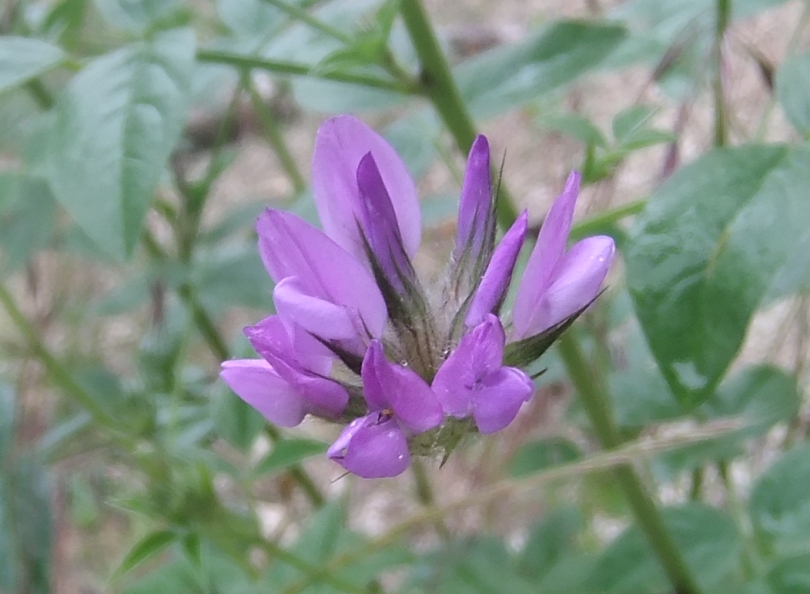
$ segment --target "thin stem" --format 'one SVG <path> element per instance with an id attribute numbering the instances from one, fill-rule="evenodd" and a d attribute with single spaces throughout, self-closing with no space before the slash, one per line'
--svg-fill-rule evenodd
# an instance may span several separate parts
<path id="1" fill-rule="evenodd" d="M 13 297 L 4 285 L 0 283 L 0 300 L 9 317 L 28 344 L 29 348 L 40 361 L 53 381 L 99 422 L 108 427 L 115 427 L 115 422 L 76 381 L 69 372 L 48 350 L 36 330 L 18 307 Z"/>
<path id="2" fill-rule="evenodd" d="M 722 460 L 717 463 L 718 473 L 723 482 L 726 492 L 726 499 L 729 509 L 737 524 L 742 535 L 743 548 L 742 553 L 742 567 L 747 578 L 753 581 L 763 573 L 756 546 L 753 540 L 753 529 L 744 505 L 739 497 L 729 470 L 728 461 Z"/>
<path id="3" fill-rule="evenodd" d="M 245 76 L 244 85 L 248 92 L 256 114 L 269 142 L 276 154 L 283 168 L 292 182 L 296 195 L 301 194 L 306 188 L 307 184 L 286 144 L 283 136 L 273 116 L 269 111 L 264 101 L 257 91 L 249 76 Z"/>
<path id="4" fill-rule="evenodd" d="M 668 577 L 676 594 L 699 594 L 701 590 L 672 539 L 654 502 L 632 466 L 626 465 L 614 469 L 615 477 L 639 525 Z M 622 440 L 601 384 L 585 357 L 576 339 L 570 333 L 565 335 L 557 342 L 560 355 L 589 418 L 592 426 L 603 448 L 610 450 L 621 447 Z"/>
<path id="5" fill-rule="evenodd" d="M 283 74 L 297 76 L 306 76 L 328 80 L 356 84 L 368 87 L 381 89 L 407 95 L 419 94 L 419 89 L 413 85 L 401 81 L 387 79 L 361 74 L 332 70 L 317 70 L 309 65 L 264 59 L 259 57 L 218 50 L 203 50 L 197 51 L 197 59 L 202 62 L 226 64 L 248 69 L 258 69 Z"/>
<path id="6" fill-rule="evenodd" d="M 714 146 L 719 147 L 725 146 L 727 142 L 727 118 L 724 93 L 723 78 L 723 53 L 722 48 L 724 36 L 730 20 L 731 12 L 731 0 L 716 0 L 716 23 L 714 48 L 715 68 L 713 85 L 714 95 Z"/>
<path id="7" fill-rule="evenodd" d="M 422 87 L 424 93 L 434 106 L 453 137 L 459 149 L 466 154 L 470 149 L 477 134 L 474 122 L 455 82 L 449 65 L 443 53 L 421 0 L 401 0 L 400 12 L 420 62 Z M 506 229 L 517 217 L 517 213 L 505 185 L 501 183 L 499 187 L 499 197 L 497 212 L 499 224 Z"/>
<path id="8" fill-rule="evenodd" d="M 353 39 L 348 35 L 336 28 L 314 17 L 307 11 L 299 6 L 286 3 L 281 0 L 263 0 L 284 12 L 293 19 L 298 20 L 323 33 L 347 45 L 352 43 Z"/>

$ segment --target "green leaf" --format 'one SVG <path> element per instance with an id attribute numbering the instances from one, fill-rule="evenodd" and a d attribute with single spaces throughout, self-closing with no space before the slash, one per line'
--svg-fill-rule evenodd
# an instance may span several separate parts
<path id="1" fill-rule="evenodd" d="M 751 316 L 768 296 L 798 288 L 805 280 L 810 259 L 810 203 L 806 198 L 806 189 L 810 184 L 810 151 L 809 147 L 755 146 L 714 150 L 677 172 L 656 193 L 634 227 L 626 256 L 628 286 L 640 321 L 652 351 L 675 396 L 686 407 L 696 406 L 710 395 L 741 347 Z"/>
<path id="2" fill-rule="evenodd" d="M 60 65 L 66 59 L 66 54 L 59 48 L 41 40 L 31 38 L 7 36 L 1 36 L 0 41 L 0 93 L 16 87 Z"/>
<path id="3" fill-rule="evenodd" d="M 639 131 L 646 128 L 650 120 L 656 112 L 656 108 L 646 105 L 634 105 L 618 113 L 614 118 L 612 122 L 612 130 L 614 138 L 620 145 L 627 139 L 631 137 Z"/>
<path id="4" fill-rule="evenodd" d="M 583 515 L 578 509 L 571 507 L 561 507 L 550 510 L 532 529 L 527 542 L 521 552 L 516 571 L 532 582 L 545 578 L 556 565 L 577 552 L 577 539 L 585 526 Z"/>
<path id="5" fill-rule="evenodd" d="M 106 21 L 112 25 L 121 29 L 130 31 L 141 32 L 167 18 L 176 11 L 179 4 L 179 0 L 94 0 L 97 8 Z"/>
<path id="6" fill-rule="evenodd" d="M 114 573 L 113 579 L 117 579 L 145 561 L 161 552 L 178 539 L 177 533 L 171 530 L 158 530 L 150 533 L 133 545 Z"/>
<path id="7" fill-rule="evenodd" d="M 16 399 L 14 390 L 8 385 L 4 383 L 0 383 L 0 468 L 10 451 L 13 443 L 16 413 L 16 407 L 15 403 Z"/>
<path id="8" fill-rule="evenodd" d="M 690 504 L 676 508 L 665 508 L 661 510 L 664 522 L 676 545 L 683 554 L 687 566 L 705 591 L 711 592 L 736 571 L 741 544 L 735 522 L 726 513 L 702 504 Z M 641 530 L 634 524 L 614 541 L 601 556 L 588 580 L 592 591 L 608 594 L 658 594 L 669 591 L 669 583 Z"/>
<path id="9" fill-rule="evenodd" d="M 810 52 L 804 54 L 789 56 L 780 66 L 776 74 L 775 85 L 776 95 L 782 106 L 788 119 L 795 129 L 806 138 L 810 135 Z"/>
<path id="10" fill-rule="evenodd" d="M 514 477 L 521 477 L 536 473 L 548 468 L 571 462 L 581 457 L 582 452 L 575 442 L 563 437 L 551 437 L 524 444 L 518 451 L 512 460 L 509 469 L 510 475 Z"/>
<path id="11" fill-rule="evenodd" d="M 309 458 L 326 452 L 328 445 L 322 442 L 306 439 L 288 439 L 276 443 L 270 453 L 257 464 L 254 470 L 256 477 L 284 470 Z"/>
<path id="12" fill-rule="evenodd" d="M 38 250 L 47 246 L 52 239 L 56 216 L 56 204 L 50 189 L 44 180 L 20 174 L 0 174 L 0 191 L 7 190 L 10 195 L 11 204 L 6 208 L 0 208 L 0 242 L 2 246 L 4 271 L 13 272 L 24 266 L 31 255 Z"/>
<path id="13" fill-rule="evenodd" d="M 777 551 L 810 550 L 810 474 L 810 444 L 805 444 L 785 454 L 764 473 L 760 476 L 751 493 L 749 507 L 752 523 L 760 539 L 771 548 Z"/>
<path id="14" fill-rule="evenodd" d="M 777 422 L 792 419 L 798 412 L 801 399 L 795 379 L 780 369 L 765 365 L 747 367 L 729 380 L 720 385 L 716 392 L 698 409 L 698 417 L 705 420 L 716 420 L 726 418 L 737 418 L 744 424 L 742 428 L 714 439 L 662 454 L 656 458 L 657 465 L 671 477 L 681 472 L 697 468 L 709 460 L 730 460 L 743 454 L 743 441 L 764 434 Z"/>
<path id="15" fill-rule="evenodd" d="M 216 432 L 229 443 L 242 451 L 246 451 L 253 443 L 266 422 L 260 414 L 232 392 L 219 384 L 213 391 L 210 401 L 210 415 Z"/>
<path id="16" fill-rule="evenodd" d="M 581 115 L 572 113 L 567 113 L 543 117 L 539 123 L 545 128 L 551 129 L 574 138 L 586 145 L 591 145 L 603 148 L 606 148 L 608 144 L 607 140 L 601 131 L 592 121 Z"/>
<path id="17" fill-rule="evenodd" d="M 805 594 L 810 591 L 810 554 L 803 555 L 779 560 L 775 566 L 769 571 L 766 579 L 771 590 L 771 594 Z"/>
<path id="18" fill-rule="evenodd" d="M 158 180 L 183 128 L 194 56 L 194 33 L 186 28 L 156 34 L 152 40 L 123 48 L 93 60 L 71 81 L 56 107 L 56 121 L 51 133 L 49 179 L 55 195 L 83 231 L 107 253 L 120 258 L 130 254 L 138 238 Z"/>
<path id="19" fill-rule="evenodd" d="M 459 65 L 454 71 L 462 95 L 474 116 L 480 118 L 495 116 L 534 99 L 539 95 L 558 89 L 599 64 L 625 38 L 626 30 L 620 26 L 571 21 L 561 21 L 554 24 L 518 43 L 489 50 Z"/>
<path id="20" fill-rule="evenodd" d="M 231 248 L 222 248 L 203 255 L 194 265 L 191 275 L 191 281 L 205 308 L 211 311 L 220 311 L 225 308 L 238 305 L 260 309 L 267 312 L 272 311 L 272 282 L 266 272 L 254 244 L 242 245 Z"/>

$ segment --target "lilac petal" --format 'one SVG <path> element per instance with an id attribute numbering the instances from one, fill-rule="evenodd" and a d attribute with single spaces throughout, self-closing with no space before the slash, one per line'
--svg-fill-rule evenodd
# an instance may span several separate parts
<path id="1" fill-rule="evenodd" d="M 469 153 L 460 197 L 457 232 L 454 254 L 455 261 L 460 261 L 463 250 L 469 245 L 471 252 L 471 258 L 475 259 L 485 240 L 493 196 L 492 191 L 490 161 L 490 149 L 486 136 L 480 135 L 474 141 Z"/>
<path id="2" fill-rule="evenodd" d="M 373 341 L 366 352 L 361 371 L 365 397 L 370 409 L 375 410 L 391 409 L 399 422 L 416 435 L 440 425 L 444 418 L 441 405 L 428 384 L 412 370 L 393 364 L 386 360 L 382 346 L 379 342 Z"/>
<path id="3" fill-rule="evenodd" d="M 256 324 L 245 328 L 244 333 L 257 353 L 266 359 L 271 357 L 285 356 L 298 367 L 312 373 L 325 376 L 329 374 L 334 356 L 319 342 L 297 325 L 290 323 L 285 324 L 279 316 L 273 315 L 265 318 Z"/>
<path id="4" fill-rule="evenodd" d="M 406 253 L 411 256 L 417 251 L 421 236 L 421 219 L 416 188 L 404 164 L 390 144 L 370 128 L 353 116 L 343 115 L 325 121 L 320 127 L 317 134 L 313 159 L 312 182 L 316 206 L 325 232 L 344 248 L 361 261 L 366 257 L 356 221 L 361 220 L 360 197 L 356 177 L 358 166 L 364 155 L 371 152 L 379 168 L 384 184 L 390 195 Z"/>
<path id="5" fill-rule="evenodd" d="M 304 398 L 291 386 L 275 372 L 269 363 L 260 359 L 247 359 L 245 360 L 232 360 L 223 362 L 220 377 L 240 398 L 259 412 L 272 423 L 285 427 L 297 426 L 302 420 L 307 412 L 307 404 Z"/>
<path id="6" fill-rule="evenodd" d="M 268 209 L 257 220 L 260 254 L 271 277 L 277 282 L 291 276 L 297 277 L 303 291 L 308 295 L 345 307 L 351 312 L 357 312 L 369 334 L 374 338 L 381 335 L 387 319 L 387 310 L 381 293 L 373 277 L 361 262 L 356 259 L 321 232 L 292 214 Z"/>
<path id="7" fill-rule="evenodd" d="M 533 383 L 527 375 L 518 369 L 511 367 L 502 367 L 497 371 L 484 378 L 479 389 L 474 392 L 472 400 L 472 413 L 479 431 L 486 434 L 496 432 L 506 427 L 514 420 L 522 404 L 530 399 L 534 390 Z"/>
<path id="8" fill-rule="evenodd" d="M 372 413 L 364 417 L 358 418 L 345 428 L 334 444 L 329 448 L 327 455 L 350 472 L 364 478 L 380 478 L 397 476 L 407 468 L 410 462 L 410 456 L 406 437 L 395 421 L 379 413 Z"/>
<path id="9" fill-rule="evenodd" d="M 523 211 L 504 236 L 493 253 L 490 261 L 471 302 L 465 318 L 465 325 L 474 326 L 481 323 L 487 314 L 491 313 L 502 303 L 509 285 L 514 267 L 524 241 L 527 229 L 528 219 L 527 212 Z"/>
<path id="10" fill-rule="evenodd" d="M 256 351 L 269 363 L 278 375 L 303 396 L 307 403 L 308 411 L 319 416 L 335 418 L 341 415 L 348 402 L 348 393 L 340 384 L 327 378 L 331 364 L 331 360 L 326 367 L 320 360 L 318 369 L 307 368 L 302 364 L 284 325 L 278 316 L 270 316 L 256 325 L 245 328 L 245 333 Z"/>
<path id="11" fill-rule="evenodd" d="M 525 331 L 518 338 L 535 335 L 561 322 L 587 305 L 598 295 L 615 253 L 615 245 L 612 238 L 605 236 L 596 236 L 584 239 L 573 246 L 560 263 L 551 284 L 535 305 L 530 317 L 525 322 Z"/>
<path id="12" fill-rule="evenodd" d="M 413 276 L 413 269 L 409 259 L 403 248 L 403 244 L 390 198 L 373 155 L 369 152 L 361 158 L 357 171 L 357 183 L 360 194 L 360 213 L 364 233 L 369 246 L 387 279 L 399 292 L 403 291 L 403 285 L 400 279 L 403 275 Z"/>
<path id="13" fill-rule="evenodd" d="M 287 277 L 277 284 L 273 294 L 277 312 L 282 318 L 291 320 L 312 334 L 328 340 L 349 339 L 364 333 L 362 321 L 357 315 L 352 317 L 351 312 L 346 307 L 315 297 L 306 294 L 297 277 Z"/>
<path id="14" fill-rule="evenodd" d="M 461 339 L 460 343 L 438 370 L 434 378 L 432 387 L 443 409 L 446 414 L 462 418 L 471 415 L 474 393 L 480 389 L 485 378 L 501 369 L 505 339 L 504 331 L 500 322 L 496 316 L 489 314 L 484 321 Z"/>
<path id="15" fill-rule="evenodd" d="M 580 173 L 572 172 L 569 176 L 563 192 L 554 202 L 541 228 L 537 242 L 528 261 L 524 275 L 517 292 L 513 312 L 513 319 L 516 331 L 521 336 L 526 335 L 526 323 L 539 299 L 548 287 L 555 268 L 565 252 L 566 245 L 571 226 L 581 178 Z"/>

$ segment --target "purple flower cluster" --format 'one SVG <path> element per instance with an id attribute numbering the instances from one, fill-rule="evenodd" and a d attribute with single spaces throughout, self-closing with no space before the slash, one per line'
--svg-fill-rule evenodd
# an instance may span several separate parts
<path id="1" fill-rule="evenodd" d="M 580 178 L 573 172 L 545 220 L 516 291 L 511 316 L 500 313 L 528 227 L 525 211 L 497 243 L 488 140 L 480 135 L 471 148 L 460 199 L 457 236 L 446 283 L 427 292 L 416 274 L 411 260 L 421 241 L 421 218 L 415 185 L 394 149 L 376 133 L 354 117 L 342 116 L 327 120 L 318 131 L 313 161 L 313 191 L 323 233 L 289 212 L 268 209 L 258 219 L 259 250 L 266 269 L 276 283 L 273 295 L 277 313 L 244 330 L 261 359 L 224 361 L 220 377 L 242 398 L 276 425 L 295 426 L 308 414 L 346 425 L 328 452 L 329 457 L 357 476 L 369 478 L 395 476 L 407 469 L 412 455 L 452 450 L 466 432 L 494 433 L 508 426 L 534 391 L 532 379 L 520 369 L 536 359 L 597 296 L 615 253 L 610 237 L 589 237 L 566 249 Z"/>

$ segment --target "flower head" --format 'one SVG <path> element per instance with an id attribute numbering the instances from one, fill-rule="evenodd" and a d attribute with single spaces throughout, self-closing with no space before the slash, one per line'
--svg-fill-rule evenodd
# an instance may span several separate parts
<path id="1" fill-rule="evenodd" d="M 479 136 L 471 147 L 461 194 L 457 235 L 445 284 L 432 292 L 424 289 L 411 260 L 420 243 L 421 226 L 416 187 L 392 147 L 371 129 L 349 115 L 325 121 L 318 132 L 313 163 L 313 192 L 324 232 L 288 213 L 268 208 L 258 219 L 259 249 L 265 268 L 276 283 L 273 295 L 277 313 L 244 330 L 261 359 L 225 361 L 220 376 L 241 397 L 273 423 L 294 426 L 308 414 L 346 425 L 327 455 L 350 472 L 365 478 L 396 476 L 408 467 L 412 456 L 451 451 L 465 432 L 492 433 L 508 427 L 535 389 L 532 381 L 520 367 L 534 361 L 598 295 L 615 250 L 609 237 L 590 237 L 566 250 L 580 178 L 572 173 L 562 195 L 553 203 L 519 284 L 511 317 L 501 312 L 526 235 L 528 215 L 523 212 L 497 243 L 489 147 L 486 137 Z"/>

